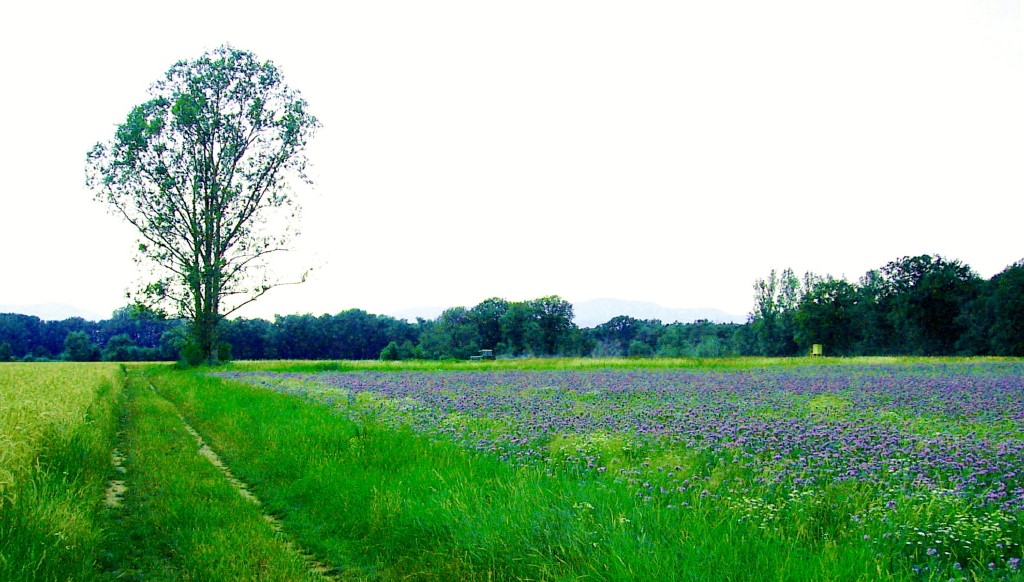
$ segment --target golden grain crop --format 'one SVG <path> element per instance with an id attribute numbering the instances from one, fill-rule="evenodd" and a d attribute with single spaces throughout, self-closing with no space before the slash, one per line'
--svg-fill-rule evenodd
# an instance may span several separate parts
<path id="1" fill-rule="evenodd" d="M 115 382 L 120 368 L 115 364 L 81 363 L 0 363 L 0 494 L 12 484 L 21 473 L 29 469 L 49 436 L 57 437 L 73 429 L 85 420 L 86 413 L 101 387 Z"/>

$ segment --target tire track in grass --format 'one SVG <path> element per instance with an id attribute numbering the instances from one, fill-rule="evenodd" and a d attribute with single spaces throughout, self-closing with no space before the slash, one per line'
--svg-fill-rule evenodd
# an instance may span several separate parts
<path id="1" fill-rule="evenodd" d="M 236 491 L 243 498 L 258 507 L 262 507 L 262 503 L 254 493 L 249 485 L 237 477 L 200 435 L 186 420 L 172 403 L 179 418 L 185 429 L 195 440 L 198 446 L 198 453 L 220 471 L 224 478 Z M 340 580 L 335 569 L 317 560 L 315 556 L 292 540 L 286 535 L 282 520 L 260 509 L 263 518 L 270 526 L 284 547 L 300 556 L 311 572 L 327 580 Z M 148 388 L 158 395 L 160 394 L 151 383 Z M 168 403 L 172 401 L 165 399 Z"/>
<path id="2" fill-rule="evenodd" d="M 108 508 L 115 509 L 122 508 L 124 497 L 127 492 L 126 480 L 122 479 L 114 479 L 109 482 L 106 489 L 105 498 L 105 504 Z M 111 455 L 111 463 L 115 471 L 123 476 L 126 472 L 124 465 L 125 458 L 118 448 L 113 448 Z M 117 439 L 120 440 L 120 434 Z"/>
<path id="3" fill-rule="evenodd" d="M 126 457 L 121 450 L 125 442 L 125 417 L 127 404 L 122 402 L 122 417 L 117 421 L 118 425 L 114 439 L 114 447 L 111 452 L 111 464 L 115 472 L 119 477 L 110 480 L 105 491 L 104 504 L 108 509 L 119 509 L 123 507 L 125 496 L 127 492 L 127 484 L 126 480 L 127 470 L 125 466 Z M 124 391 L 128 390 L 126 378 Z"/>

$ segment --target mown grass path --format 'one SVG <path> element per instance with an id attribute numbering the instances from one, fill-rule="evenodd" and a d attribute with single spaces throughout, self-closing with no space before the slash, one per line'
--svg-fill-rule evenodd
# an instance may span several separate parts
<path id="1" fill-rule="evenodd" d="M 219 470 L 225 479 L 236 491 L 242 498 L 258 507 L 262 506 L 261 501 L 252 491 L 250 486 L 236 477 L 215 451 L 205 442 L 200 434 L 178 414 L 186 430 L 195 440 L 199 448 L 199 454 L 206 459 Z M 297 553 L 302 558 L 310 572 L 321 576 L 327 580 L 336 580 L 331 567 L 319 561 L 310 553 L 286 537 L 283 524 L 280 519 L 269 513 L 263 512 L 262 517 L 270 525 L 272 530 L 278 535 L 278 540 L 287 548 Z M 151 383 L 150 388 L 155 390 Z"/>
<path id="2" fill-rule="evenodd" d="M 100 562 L 101 578 L 149 580 L 323 580 L 324 576 L 311 567 L 308 561 L 264 516 L 257 504 L 242 496 L 221 470 L 200 454 L 200 448 L 173 404 L 151 389 L 143 368 L 131 368 L 128 380 L 123 435 L 118 448 L 124 456 L 125 473 L 119 477 L 126 485 L 122 504 L 108 509 L 108 536 Z"/>

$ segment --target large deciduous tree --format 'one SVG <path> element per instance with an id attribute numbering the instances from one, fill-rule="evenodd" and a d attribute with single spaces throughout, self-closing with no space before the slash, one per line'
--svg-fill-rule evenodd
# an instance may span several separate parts
<path id="1" fill-rule="evenodd" d="M 283 282 L 267 275 L 266 258 L 288 248 L 297 211 L 290 186 L 296 180 L 307 183 L 305 147 L 319 125 L 299 93 L 285 85 L 280 72 L 271 62 L 258 60 L 254 54 L 224 45 L 192 61 L 179 61 L 150 90 L 151 99 L 133 108 L 110 142 L 96 144 L 87 157 L 87 186 L 140 232 L 140 257 L 153 269 L 140 298 L 151 304 L 168 305 L 191 321 L 192 359 L 214 363 L 218 358 L 218 323 L 225 317 Z"/>

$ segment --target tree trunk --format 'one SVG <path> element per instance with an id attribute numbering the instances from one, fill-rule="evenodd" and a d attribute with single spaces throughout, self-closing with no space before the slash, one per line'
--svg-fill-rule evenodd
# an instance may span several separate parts
<path id="1" fill-rule="evenodd" d="M 216 313 L 211 310 L 209 305 L 204 305 L 203 313 L 197 315 L 194 324 L 194 328 L 193 332 L 198 354 L 201 359 L 200 363 L 210 365 L 215 365 L 219 363 L 218 336 L 217 330 L 218 324 L 218 318 Z"/>

